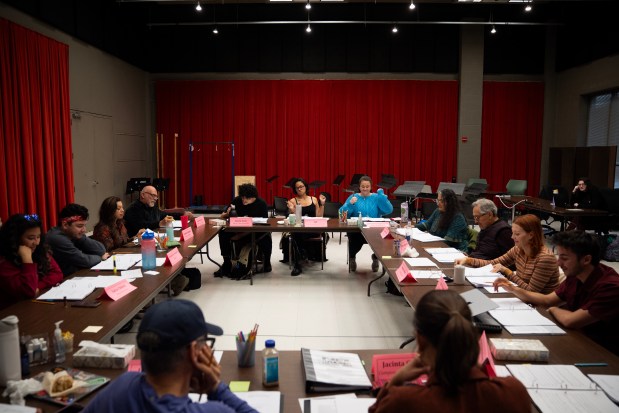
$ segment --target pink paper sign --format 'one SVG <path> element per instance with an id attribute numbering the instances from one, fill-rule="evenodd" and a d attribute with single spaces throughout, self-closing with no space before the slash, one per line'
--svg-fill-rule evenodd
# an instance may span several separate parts
<path id="1" fill-rule="evenodd" d="M 127 371 L 132 372 L 140 372 L 142 371 L 141 360 L 131 360 L 127 368 Z"/>
<path id="2" fill-rule="evenodd" d="M 174 248 L 173 250 L 169 251 L 166 255 L 166 259 L 164 263 L 164 265 L 174 266 L 179 263 L 182 259 L 182 256 L 178 248 Z"/>
<path id="3" fill-rule="evenodd" d="M 400 283 L 417 282 L 417 281 L 412 275 L 405 261 L 402 261 L 401 265 L 400 265 L 396 271 L 396 275 L 398 280 Z"/>
<path id="4" fill-rule="evenodd" d="M 328 221 L 327 219 L 319 218 L 305 218 L 303 222 L 305 227 L 327 227 L 328 225 Z"/>
<path id="5" fill-rule="evenodd" d="M 393 239 L 393 237 L 390 233 L 390 228 L 386 227 L 388 228 L 384 228 L 381 232 L 381 237 L 384 239 Z"/>
<path id="6" fill-rule="evenodd" d="M 365 224 L 367 227 L 372 228 L 379 228 L 386 227 L 388 228 L 390 226 L 389 222 L 385 221 L 376 221 L 378 222 L 370 221 L 366 221 Z"/>
<path id="7" fill-rule="evenodd" d="M 409 247 L 409 244 L 407 240 L 406 239 L 402 239 L 400 242 L 400 255 L 403 255 Z"/>
<path id="8" fill-rule="evenodd" d="M 479 348 L 478 363 L 488 376 L 489 377 L 496 377 L 496 371 L 493 357 L 490 349 L 488 343 L 486 335 L 484 330 L 479 339 Z"/>
<path id="9" fill-rule="evenodd" d="M 192 229 L 190 227 L 185 229 L 184 228 L 181 232 L 181 235 L 180 240 L 183 241 L 188 241 L 192 240 L 194 236 L 193 233 Z"/>
<path id="10" fill-rule="evenodd" d="M 196 228 L 197 228 L 201 227 L 205 225 L 205 220 L 203 216 L 199 216 L 194 219 L 194 224 Z"/>
<path id="11" fill-rule="evenodd" d="M 448 286 L 445 281 L 443 277 L 440 277 L 437 282 L 437 284 L 435 288 L 437 290 L 447 290 L 448 288 Z"/>
<path id="12" fill-rule="evenodd" d="M 248 227 L 253 226 L 253 222 L 251 217 L 231 217 L 229 226 L 232 227 Z"/>
<path id="13" fill-rule="evenodd" d="M 129 283 L 126 279 L 123 279 L 103 289 L 103 292 L 99 298 L 109 298 L 115 301 L 121 298 L 138 288 Z"/>

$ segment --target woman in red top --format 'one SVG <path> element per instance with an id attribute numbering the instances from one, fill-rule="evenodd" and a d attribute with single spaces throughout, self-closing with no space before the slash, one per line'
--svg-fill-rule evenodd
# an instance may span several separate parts
<path id="1" fill-rule="evenodd" d="M 113 250 L 121 247 L 129 241 L 129 239 L 123 218 L 125 213 L 121 199 L 115 196 L 110 196 L 102 202 L 99 212 L 99 221 L 95 227 L 93 233 L 92 238 L 102 243 L 105 247 L 107 252 L 111 252 Z M 137 235 L 139 237 L 144 231 L 144 229 L 140 229 Z"/>
<path id="2" fill-rule="evenodd" d="M 41 221 L 37 215 L 29 215 L 17 214 L 10 217 L 0 229 L 0 308 L 4 308 L 20 300 L 36 297 L 42 289 L 52 286 L 62 281 L 63 275 L 59 267 L 50 254 L 48 246 L 44 241 L 44 236 L 41 231 Z"/>

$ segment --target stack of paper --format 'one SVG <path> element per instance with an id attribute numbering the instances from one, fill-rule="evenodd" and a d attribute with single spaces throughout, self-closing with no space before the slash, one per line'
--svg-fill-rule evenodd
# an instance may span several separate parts
<path id="1" fill-rule="evenodd" d="M 92 293 L 96 287 L 93 277 L 74 277 L 73 279 L 67 280 L 58 286 L 57 287 L 53 287 L 48 291 L 37 298 L 40 300 L 61 300 L 65 299 L 70 300 L 82 300 Z"/>
<path id="2" fill-rule="evenodd" d="M 477 288 L 483 288 L 489 293 L 505 293 L 509 292 L 501 287 L 496 291 L 493 286 L 493 282 L 498 278 L 504 278 L 501 274 L 496 272 L 492 272 L 493 265 L 489 264 L 485 266 L 477 268 L 465 267 L 465 277 L 471 284 Z"/>
<path id="3" fill-rule="evenodd" d="M 460 251 L 454 248 L 450 247 L 446 247 L 444 248 L 427 248 L 425 249 L 432 257 L 435 261 L 442 263 L 453 263 L 457 259 L 465 257 L 465 255 Z"/>
<path id="4" fill-rule="evenodd" d="M 543 316 L 535 309 L 515 297 L 513 298 L 496 298 L 491 300 L 500 306 L 489 313 L 508 330 L 512 334 L 565 334 L 565 332 L 555 324 L 555 322 Z"/>
<path id="5" fill-rule="evenodd" d="M 114 257 L 116 258 L 111 257 L 106 260 L 99 263 L 91 268 L 93 270 L 114 270 L 114 259 L 115 261 L 115 266 L 117 270 L 127 270 L 137 263 L 141 261 L 141 254 L 115 254 Z"/>

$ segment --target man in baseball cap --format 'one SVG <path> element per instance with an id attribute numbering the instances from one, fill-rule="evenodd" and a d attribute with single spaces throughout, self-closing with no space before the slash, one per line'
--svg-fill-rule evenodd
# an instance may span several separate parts
<path id="1" fill-rule="evenodd" d="M 221 381 L 221 368 L 213 356 L 211 347 L 215 340 L 208 335 L 223 335 L 221 327 L 206 322 L 202 312 L 195 303 L 185 300 L 167 300 L 153 306 L 147 310 L 140 324 L 137 336 L 137 345 L 141 352 L 143 372 L 126 372 L 111 383 L 88 404 L 82 412 L 120 412 L 195 412 L 218 413 L 236 412 L 243 413 L 258 413 L 251 406 L 234 395 L 226 384 Z M 208 394 L 209 403 L 193 403 L 188 396 L 189 390 L 202 394 Z"/>

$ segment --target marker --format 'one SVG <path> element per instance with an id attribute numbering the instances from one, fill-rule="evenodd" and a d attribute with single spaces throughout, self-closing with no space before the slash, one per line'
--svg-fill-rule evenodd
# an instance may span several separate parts
<path id="1" fill-rule="evenodd" d="M 115 255 L 112 255 L 113 261 L 113 274 L 117 274 L 116 260 Z"/>
<path id="2" fill-rule="evenodd" d="M 599 362 L 594 362 L 590 363 L 574 363 L 574 366 L 579 367 L 607 367 L 608 365 L 607 363 Z"/>

